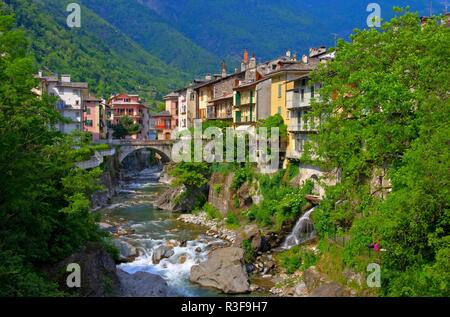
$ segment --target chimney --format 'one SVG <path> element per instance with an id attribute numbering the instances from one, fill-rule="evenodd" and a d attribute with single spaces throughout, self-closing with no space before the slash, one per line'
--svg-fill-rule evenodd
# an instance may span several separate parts
<path id="1" fill-rule="evenodd" d="M 252 56 L 249 63 L 249 69 L 252 69 L 256 68 L 256 60 L 254 52 L 253 51 Z"/>
<path id="2" fill-rule="evenodd" d="M 222 78 L 225 78 L 227 75 L 225 62 L 223 59 L 221 66 L 221 74 Z"/>
<path id="3" fill-rule="evenodd" d="M 205 75 L 205 80 L 208 81 L 212 80 L 212 76 L 210 74 L 206 74 L 208 75 Z"/>
<path id="4" fill-rule="evenodd" d="M 71 78 L 69 74 L 68 76 L 67 74 L 65 75 L 61 75 L 61 82 L 65 83 L 69 83 L 71 82 Z"/>
<path id="5" fill-rule="evenodd" d="M 287 50 L 285 56 L 289 58 L 291 57 L 291 51 L 289 50 Z"/>
<path id="6" fill-rule="evenodd" d="M 243 58 L 243 63 L 246 64 L 248 63 L 249 59 L 249 57 L 247 49 L 244 49 Z"/>
<path id="7" fill-rule="evenodd" d="M 292 59 L 295 61 L 297 61 L 297 54 L 296 53 L 294 54 Z"/>
<path id="8" fill-rule="evenodd" d="M 302 57 L 302 62 L 305 64 L 309 63 L 308 62 L 308 56 L 304 55 Z"/>
<path id="9" fill-rule="evenodd" d="M 38 73 L 38 77 L 41 78 L 43 77 L 43 73 L 42 70 L 39 70 Z"/>

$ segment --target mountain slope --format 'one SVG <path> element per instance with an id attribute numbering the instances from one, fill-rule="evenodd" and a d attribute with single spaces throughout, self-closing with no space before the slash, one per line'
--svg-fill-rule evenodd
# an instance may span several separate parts
<path id="1" fill-rule="evenodd" d="M 125 0 L 109 0 L 106 2 L 103 0 L 83 0 L 82 3 L 111 24 L 136 42 L 151 54 L 158 57 L 166 63 L 170 65 L 183 70 L 193 75 L 200 75 L 213 69 L 220 67 L 220 59 L 194 43 L 178 31 L 172 27 L 170 22 L 166 20 L 147 7 L 135 1 Z"/>
<path id="2" fill-rule="evenodd" d="M 145 51 L 140 46 L 84 6 L 82 10 L 81 27 L 71 29 L 66 26 L 67 11 L 65 6 L 72 1 L 54 0 L 35 0 L 31 2 L 24 0 L 11 0 L 10 4 L 16 15 L 18 24 L 24 28 L 31 39 L 33 52 L 39 67 L 47 67 L 50 71 L 62 73 L 71 73 L 73 80 L 88 82 L 92 91 L 97 94 L 105 96 L 120 91 L 136 92 L 147 98 L 159 98 L 171 89 L 174 84 L 182 84 L 189 76 L 172 67 Z"/>
<path id="3" fill-rule="evenodd" d="M 381 6 L 383 19 L 387 20 L 393 16 L 392 6 L 404 6 L 411 5 L 412 10 L 420 10 L 422 14 L 427 14 L 428 0 L 407 1 L 403 0 L 384 0 L 372 1 L 350 0 L 230 0 L 180 0 L 176 1 L 154 0 L 133 0 L 144 4 L 169 21 L 180 31 L 199 45 L 219 56 L 229 55 L 239 60 L 243 48 L 245 47 L 255 52 L 258 58 L 267 59 L 281 54 L 287 49 L 304 53 L 309 47 L 324 45 L 329 46 L 334 45 L 334 38 L 333 33 L 337 33 L 339 37 L 347 38 L 354 28 L 366 28 L 366 20 L 369 13 L 365 10 L 370 2 L 378 2 Z M 442 4 L 435 4 L 435 12 L 442 12 Z"/>

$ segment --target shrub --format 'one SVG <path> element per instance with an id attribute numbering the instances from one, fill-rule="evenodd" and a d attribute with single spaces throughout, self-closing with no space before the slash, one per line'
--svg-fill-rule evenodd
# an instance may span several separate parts
<path id="1" fill-rule="evenodd" d="M 227 214 L 227 218 L 226 223 L 228 226 L 233 228 L 238 227 L 240 223 L 238 217 L 232 212 L 228 212 Z"/>
<path id="2" fill-rule="evenodd" d="M 213 187 L 214 192 L 218 194 L 220 193 L 222 189 L 222 185 L 220 184 L 214 184 Z"/>
<path id="3" fill-rule="evenodd" d="M 251 241 L 247 239 L 248 240 L 244 240 L 242 244 L 242 247 L 244 251 L 244 261 L 247 265 L 248 264 L 252 263 L 255 259 L 255 252 L 251 244 Z"/>
<path id="4" fill-rule="evenodd" d="M 216 219 L 221 217 L 221 215 L 218 209 L 213 206 L 212 204 L 208 203 L 206 203 L 203 208 L 205 212 L 210 219 Z"/>
<path id="5" fill-rule="evenodd" d="M 288 274 L 292 274 L 298 270 L 305 270 L 312 266 L 317 264 L 318 258 L 313 252 L 309 250 L 304 247 L 299 246 L 295 246 L 290 249 L 281 253 L 276 257 L 282 267 L 285 269 Z"/>

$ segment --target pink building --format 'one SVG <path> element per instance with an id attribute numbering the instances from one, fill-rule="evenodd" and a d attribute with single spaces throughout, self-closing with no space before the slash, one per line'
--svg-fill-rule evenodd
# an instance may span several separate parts
<path id="1" fill-rule="evenodd" d="M 83 120 L 83 130 L 92 134 L 92 137 L 94 141 L 101 139 L 107 138 L 106 113 L 106 108 L 101 99 L 100 99 L 90 95 L 84 99 Z"/>
<path id="2" fill-rule="evenodd" d="M 108 101 L 108 105 L 111 107 L 112 115 L 112 124 L 119 124 L 122 117 L 126 116 L 132 119 L 135 124 L 139 124 L 141 126 L 142 130 L 140 134 L 133 135 L 132 138 L 136 139 L 140 137 L 140 135 L 147 135 L 148 126 L 145 122 L 148 118 L 147 112 L 147 108 L 142 101 L 139 95 L 134 95 L 123 93 L 112 96 Z"/>

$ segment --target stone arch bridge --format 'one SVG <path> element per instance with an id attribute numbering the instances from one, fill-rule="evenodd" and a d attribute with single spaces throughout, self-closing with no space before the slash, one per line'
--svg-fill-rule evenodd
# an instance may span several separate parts
<path id="1" fill-rule="evenodd" d="M 130 154 L 136 151 L 143 149 L 149 149 L 154 151 L 158 154 L 160 158 L 163 163 L 168 163 L 172 161 L 172 148 L 175 141 L 171 140 L 107 140 L 105 141 L 99 141 L 98 143 L 108 144 L 116 148 L 116 154 L 118 158 L 120 163 Z"/>

